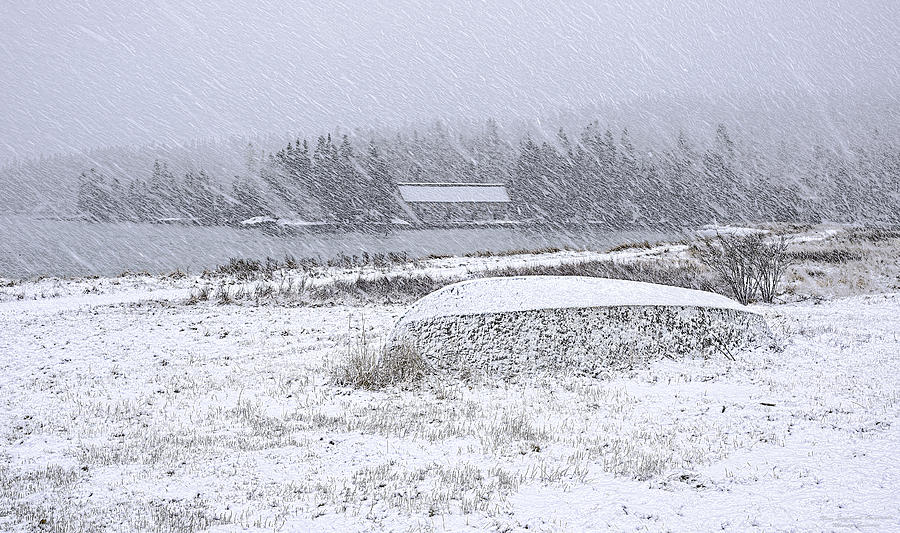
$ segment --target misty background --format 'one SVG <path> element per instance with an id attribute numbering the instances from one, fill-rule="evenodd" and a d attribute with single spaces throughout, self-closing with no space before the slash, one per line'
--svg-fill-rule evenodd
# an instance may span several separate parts
<path id="1" fill-rule="evenodd" d="M 0 160 L 23 159 L 108 145 L 185 142 L 189 139 L 264 134 L 315 134 L 335 128 L 398 127 L 440 119 L 462 124 L 491 117 L 510 128 L 521 122 L 548 122 L 555 132 L 560 114 L 575 114 L 581 123 L 596 118 L 616 124 L 626 122 L 642 136 L 664 128 L 666 136 L 682 128 L 690 133 L 718 122 L 738 121 L 744 129 L 793 136 L 804 126 L 822 136 L 845 136 L 861 128 L 896 129 L 900 34 L 900 3 L 877 1 L 658 2 L 650 0 L 603 2 L 362 1 L 300 2 L 259 0 L 121 3 L 117 1 L 43 2 L 4 0 L 0 24 Z"/>
<path id="2" fill-rule="evenodd" d="M 0 275 L 115 273 L 125 269 L 201 268 L 234 257 L 379 249 L 445 253 L 548 245 L 603 246 L 628 238 L 648 238 L 710 223 L 777 221 L 897 223 L 900 203 L 900 53 L 900 3 L 871 1 L 723 2 L 633 0 L 612 2 L 338 1 L 324 3 L 257 1 L 152 1 L 130 6 L 117 1 L 41 2 L 6 0 L 0 8 Z M 555 229 L 400 232 L 375 241 L 365 225 L 406 218 L 394 195 L 397 181 L 498 181 L 509 187 L 518 219 L 551 223 Z M 276 237 L 243 227 L 242 220 L 262 216 L 324 221 L 340 229 L 336 236 Z M 602 228 L 601 234 L 567 231 L 572 224 Z M 162 219 L 204 227 L 159 226 Z"/>

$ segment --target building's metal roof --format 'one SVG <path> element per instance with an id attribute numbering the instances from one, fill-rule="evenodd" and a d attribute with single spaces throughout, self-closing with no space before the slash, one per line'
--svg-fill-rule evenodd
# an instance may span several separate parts
<path id="1" fill-rule="evenodd" d="M 398 186 L 401 197 L 405 202 L 418 203 L 509 203 L 510 198 L 504 184 L 488 183 L 399 183 Z"/>

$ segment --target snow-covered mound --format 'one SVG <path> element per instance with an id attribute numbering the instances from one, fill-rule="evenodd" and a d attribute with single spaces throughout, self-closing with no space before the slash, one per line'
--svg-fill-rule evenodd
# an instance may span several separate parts
<path id="1" fill-rule="evenodd" d="M 400 321 L 414 321 L 443 316 L 449 316 L 551 309 L 626 306 L 658 306 L 707 307 L 750 312 L 746 307 L 724 296 L 709 292 L 642 282 L 578 276 L 521 276 L 521 277 L 487 278 L 464 281 L 447 286 L 424 297 L 411 307 Z"/>
<path id="2" fill-rule="evenodd" d="M 390 341 L 392 345 L 405 344 L 422 354 L 436 367 L 465 372 L 485 372 L 493 375 L 508 376 L 544 369 L 563 370 L 595 375 L 611 369 L 630 367 L 661 357 L 733 357 L 737 351 L 769 337 L 764 318 L 725 296 L 702 291 L 632 281 L 566 276 L 531 276 L 470 280 L 447 286 L 419 300 L 398 321 Z"/>

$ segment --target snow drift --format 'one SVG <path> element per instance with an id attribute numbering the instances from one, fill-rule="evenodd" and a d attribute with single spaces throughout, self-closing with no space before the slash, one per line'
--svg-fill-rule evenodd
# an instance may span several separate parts
<path id="1" fill-rule="evenodd" d="M 528 276 L 524 277 L 478 279 L 449 285 L 420 299 L 399 320 L 389 341 L 389 347 L 404 345 L 418 351 L 436 368 L 506 377 L 543 370 L 563 371 L 596 376 L 610 370 L 629 368 L 663 357 L 733 357 L 735 353 L 769 338 L 768 328 L 762 317 L 729 298 L 708 292 L 640 282 L 569 276 Z"/>

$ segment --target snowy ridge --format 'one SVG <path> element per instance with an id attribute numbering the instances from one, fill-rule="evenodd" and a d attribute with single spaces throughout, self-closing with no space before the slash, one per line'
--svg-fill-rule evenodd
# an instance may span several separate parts
<path id="1" fill-rule="evenodd" d="M 401 323 L 412 322 L 442 317 L 537 310 L 629 306 L 664 306 L 717 308 L 751 313 L 750 309 L 724 296 L 708 292 L 677 287 L 632 281 L 571 276 L 524 276 L 507 278 L 486 278 L 460 282 L 443 288 L 419 300 L 401 319 Z"/>

